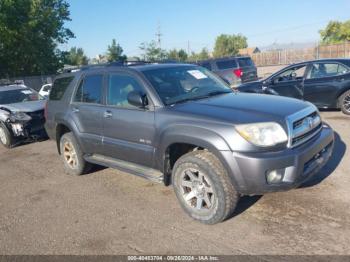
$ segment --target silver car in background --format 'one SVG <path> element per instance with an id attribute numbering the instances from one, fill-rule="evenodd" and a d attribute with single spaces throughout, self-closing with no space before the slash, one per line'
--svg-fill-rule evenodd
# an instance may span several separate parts
<path id="1" fill-rule="evenodd" d="M 230 57 L 213 59 L 198 61 L 197 64 L 210 70 L 218 75 L 223 79 L 230 84 L 230 86 L 234 88 L 238 86 L 243 83 L 254 81 L 258 80 L 257 69 L 252 59 L 246 56 L 242 57 Z"/>
<path id="2" fill-rule="evenodd" d="M 19 143 L 26 141 L 32 141 L 42 137 L 46 137 L 46 133 L 44 127 L 45 120 L 44 113 L 45 104 L 46 102 L 42 96 L 32 89 L 22 84 L 10 85 L 0 86 L 0 143 L 7 148 L 10 148 Z"/>

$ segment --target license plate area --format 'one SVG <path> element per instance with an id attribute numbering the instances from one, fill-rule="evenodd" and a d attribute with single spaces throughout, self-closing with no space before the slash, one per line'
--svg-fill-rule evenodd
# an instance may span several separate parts
<path id="1" fill-rule="evenodd" d="M 309 160 L 304 164 L 304 168 L 303 175 L 307 175 L 318 167 L 325 164 L 325 163 L 328 159 L 330 156 L 330 151 L 333 144 L 333 142 L 329 144 L 319 152 L 316 154 Z"/>

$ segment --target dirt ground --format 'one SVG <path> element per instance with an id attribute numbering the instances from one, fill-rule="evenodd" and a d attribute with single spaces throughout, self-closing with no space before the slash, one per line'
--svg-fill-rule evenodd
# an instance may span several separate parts
<path id="1" fill-rule="evenodd" d="M 11 150 L 0 149 L 0 254 L 194 254 L 346 254 L 350 255 L 350 159 L 348 146 L 350 146 L 350 118 L 338 112 L 322 112 L 323 119 L 337 131 L 335 152 L 331 160 L 320 174 L 302 188 L 287 192 L 270 194 L 260 197 L 244 197 L 241 201 L 235 216 L 224 223 L 212 226 L 203 225 L 190 219 L 180 208 L 171 187 L 166 187 L 111 169 L 101 169 L 82 177 L 72 177 L 64 174 L 62 164 L 57 154 L 54 142 L 48 141 L 20 146 Z"/>

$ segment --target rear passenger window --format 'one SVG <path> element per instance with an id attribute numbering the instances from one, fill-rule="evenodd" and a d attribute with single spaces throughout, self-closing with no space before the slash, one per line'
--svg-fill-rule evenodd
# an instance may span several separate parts
<path id="1" fill-rule="evenodd" d="M 89 75 L 91 76 L 86 76 L 80 83 L 78 89 L 77 89 L 74 101 L 76 102 L 91 103 L 99 104 L 102 103 L 102 86 L 103 76 L 101 75 Z"/>
<path id="2" fill-rule="evenodd" d="M 51 91 L 49 96 L 49 100 L 57 101 L 62 99 L 63 96 L 70 83 L 71 83 L 74 78 L 72 75 L 71 77 L 67 77 L 59 78 L 55 80 Z"/>
<path id="3" fill-rule="evenodd" d="M 238 59 L 239 66 L 242 67 L 249 67 L 253 66 L 253 63 L 251 59 L 249 58 L 241 58 L 243 59 Z"/>
<path id="4" fill-rule="evenodd" d="M 237 63 L 235 59 L 231 60 L 227 60 L 219 61 L 216 62 L 218 69 L 222 70 L 225 69 L 237 68 Z"/>
<path id="5" fill-rule="evenodd" d="M 328 77 L 332 77 L 344 74 L 349 72 L 349 69 L 344 66 L 344 65 L 336 63 L 314 63 L 311 69 L 308 74 L 307 78 L 310 79 L 321 78 Z"/>

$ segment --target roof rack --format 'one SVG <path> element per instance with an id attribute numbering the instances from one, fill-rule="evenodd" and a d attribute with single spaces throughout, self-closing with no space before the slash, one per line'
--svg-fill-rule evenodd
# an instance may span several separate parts
<path id="1" fill-rule="evenodd" d="M 95 64 L 80 66 L 75 66 L 69 67 L 59 71 L 59 73 L 68 73 L 87 70 L 94 68 L 100 68 L 116 66 L 121 66 L 119 67 L 128 66 L 133 66 L 148 65 L 152 64 L 171 63 L 178 63 L 177 61 L 173 60 L 150 61 L 137 60 L 129 60 L 125 61 L 117 61 L 106 63 L 99 64 Z"/>
<path id="2" fill-rule="evenodd" d="M 59 71 L 59 73 L 68 73 L 87 70 L 94 68 L 100 68 L 116 66 L 121 66 L 119 67 L 126 66 L 131 66 L 140 65 L 149 64 L 152 62 L 142 61 L 113 61 L 115 62 L 103 63 L 99 64 L 95 64 L 80 66 L 73 66 L 65 68 Z"/>

